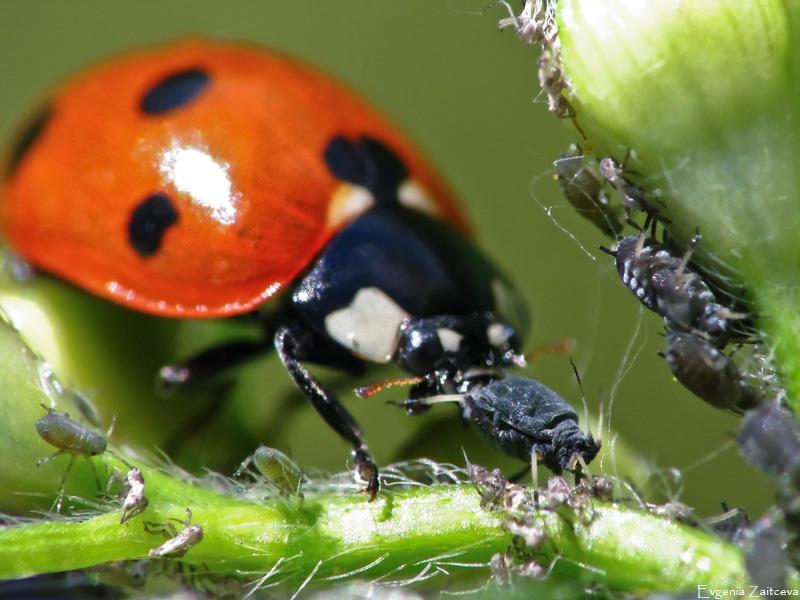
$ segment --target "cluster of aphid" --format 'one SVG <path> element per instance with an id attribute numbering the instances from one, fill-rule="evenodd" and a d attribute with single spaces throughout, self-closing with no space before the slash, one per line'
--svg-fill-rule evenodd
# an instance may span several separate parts
<path id="1" fill-rule="evenodd" d="M 572 519 L 588 524 L 595 518 L 593 499 L 611 500 L 613 495 L 613 482 L 605 477 L 590 478 L 572 487 L 562 476 L 555 475 L 550 478 L 545 488 L 532 488 L 514 483 L 506 479 L 498 469 L 489 470 L 479 465 L 469 464 L 468 475 L 479 493 L 484 507 L 501 512 L 505 517 L 503 527 L 513 535 L 511 548 L 507 551 L 493 556 L 490 562 L 490 566 L 494 580 L 500 585 L 508 584 L 513 576 L 531 577 L 538 579 L 546 578 L 555 564 L 555 559 L 546 565 L 540 563 L 541 557 L 556 554 L 547 551 L 548 537 L 540 517 L 541 511 L 558 512 L 563 518 Z"/>
<path id="2" fill-rule="evenodd" d="M 612 249 L 600 248 L 614 257 L 620 279 L 643 305 L 663 317 L 666 330 L 666 348 L 663 354 L 675 378 L 702 400 L 717 408 L 745 414 L 738 444 L 747 461 L 773 478 L 779 489 L 779 509 L 750 525 L 740 510 L 728 511 L 706 526 L 744 547 L 751 579 L 762 589 L 784 589 L 788 565 L 800 562 L 800 426 L 791 414 L 780 406 L 780 394 L 768 402 L 767 394 L 752 386 L 729 355 L 723 351 L 731 341 L 747 342 L 750 334 L 740 323 L 753 317 L 732 309 L 719 301 L 727 292 L 701 274 L 702 270 L 691 262 L 692 252 L 700 239 L 699 233 L 692 238 L 685 253 L 677 252 L 668 240 L 657 242 L 655 232 L 658 223 L 667 224 L 639 186 L 629 180 L 622 166 L 611 159 L 597 161 L 584 156 L 581 148 L 574 144 L 555 164 L 559 183 L 565 196 L 581 215 L 594 223 L 605 234 L 618 240 Z M 657 507 L 655 512 L 694 523 L 690 510 L 684 513 L 678 505 Z M 647 213 L 645 224 L 635 235 L 621 236 L 625 223 L 634 224 L 631 218 L 637 212 Z M 620 198 L 616 203 L 608 192 L 609 188 Z M 767 384 L 775 375 L 763 378 Z"/>
<path id="3" fill-rule="evenodd" d="M 741 453 L 750 464 L 768 475 L 777 486 L 778 506 L 776 510 L 757 521 L 745 531 L 742 542 L 746 550 L 747 567 L 753 582 L 763 588 L 784 589 L 789 565 L 800 565 L 800 425 L 789 411 L 775 403 L 765 403 L 745 415 L 738 440 Z"/>
<path id="4" fill-rule="evenodd" d="M 554 8 L 556 3 L 545 0 L 526 0 L 521 12 L 516 15 L 510 4 L 504 1 L 498 2 L 508 13 L 508 17 L 501 19 L 498 24 L 501 30 L 510 28 L 514 30 L 520 40 L 527 44 L 541 44 L 542 50 L 537 62 L 539 84 L 547 99 L 548 110 L 559 118 L 569 118 L 574 120 L 575 112 L 563 92 L 568 87 L 560 65 L 560 42 Z"/>
<path id="5" fill-rule="evenodd" d="M 750 386 L 734 361 L 723 351 L 731 340 L 743 335 L 732 323 L 747 317 L 720 303 L 710 284 L 691 262 L 692 253 L 701 238 L 699 234 L 693 236 L 686 251 L 678 254 L 669 242 L 656 241 L 656 229 L 659 222 L 665 223 L 655 203 L 648 199 L 644 191 L 625 174 L 624 166 L 611 158 L 594 161 L 584 156 L 580 147 L 573 144 L 555 164 L 558 180 L 565 196 L 580 214 L 597 225 L 605 235 L 618 239 L 612 249 L 600 247 L 614 258 L 618 272 L 623 282 L 642 304 L 662 317 L 666 328 L 666 348 L 663 355 L 676 379 L 696 395 L 714 407 L 741 413 L 762 401 L 759 392 Z M 625 237 L 621 235 L 625 223 L 635 225 L 632 219 L 638 213 L 646 213 L 645 224 L 638 233 Z M 617 202 L 609 192 L 609 188 L 616 194 Z"/>
<path id="6" fill-rule="evenodd" d="M 83 457 L 94 471 L 95 467 L 90 457 L 98 456 L 109 453 L 125 464 L 128 470 L 122 477 L 123 482 L 119 493 L 121 508 L 120 524 L 124 524 L 143 513 L 149 505 L 149 501 L 145 494 L 145 480 L 140 469 L 132 465 L 108 449 L 108 441 L 106 435 L 88 428 L 69 417 L 66 413 L 59 413 L 50 408 L 42 406 L 48 413 L 35 422 L 36 431 L 43 440 L 57 449 L 55 453 L 36 462 L 38 466 L 64 453 L 70 456 L 70 461 L 62 476 L 54 511 L 59 512 L 62 507 L 65 482 L 67 476 L 78 457 Z M 185 526 L 179 532 L 170 522 L 164 523 L 144 522 L 145 530 L 153 533 L 164 534 L 168 537 L 166 542 L 150 550 L 149 558 L 180 558 L 193 546 L 200 542 L 203 537 L 202 526 L 191 524 L 191 511 L 188 507 L 186 520 L 172 519 Z"/>
<path id="7" fill-rule="evenodd" d="M 800 478 L 800 427 L 788 412 L 774 405 L 764 405 L 748 414 L 740 439 L 743 454 L 755 466 L 773 475 L 780 489 L 781 509 L 755 522 L 750 522 L 744 510 L 722 504 L 723 512 L 711 518 L 698 519 L 690 507 L 674 499 L 662 504 L 646 502 L 630 483 L 603 476 L 588 478 L 573 486 L 560 476 L 552 476 L 544 488 L 531 488 L 508 481 L 498 469 L 489 470 L 479 465 L 469 465 L 468 474 L 481 497 L 483 506 L 504 515 L 503 527 L 513 535 L 511 546 L 506 552 L 495 555 L 490 562 L 493 578 L 500 585 L 510 584 L 515 577 L 547 578 L 559 557 L 540 518 L 542 511 L 554 512 L 571 523 L 591 524 L 596 515 L 594 501 L 633 505 L 657 516 L 693 527 L 721 537 L 743 549 L 750 580 L 762 590 L 786 590 L 786 579 L 790 564 L 796 564 L 800 550 L 800 499 L 798 495 Z M 542 564 L 542 557 L 551 557 L 549 564 Z"/>

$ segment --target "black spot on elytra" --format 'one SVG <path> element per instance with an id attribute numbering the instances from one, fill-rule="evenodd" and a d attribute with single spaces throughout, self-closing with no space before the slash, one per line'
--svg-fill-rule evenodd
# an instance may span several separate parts
<path id="1" fill-rule="evenodd" d="M 12 148 L 9 161 L 5 175 L 11 175 L 40 136 L 46 125 L 52 115 L 52 110 L 49 105 L 40 110 L 38 114 L 29 121 L 26 126 L 21 132 Z"/>
<path id="2" fill-rule="evenodd" d="M 209 85 L 211 78 L 207 72 L 200 68 L 190 68 L 172 74 L 162 80 L 150 89 L 141 99 L 140 107 L 143 112 L 154 115 L 159 115 L 180 107 L 192 101 Z"/>
<path id="3" fill-rule="evenodd" d="M 361 136 L 352 141 L 343 136 L 338 135 L 333 137 L 323 152 L 323 158 L 330 172 L 337 178 L 367 188 L 378 201 L 387 202 L 396 201 L 397 191 L 401 183 L 407 179 L 408 171 L 401 159 L 383 143 L 369 136 Z"/>
<path id="4" fill-rule="evenodd" d="M 144 200 L 133 210 L 128 227 L 129 242 L 133 249 L 142 257 L 148 257 L 154 255 L 160 248 L 163 236 L 166 230 L 178 221 L 179 214 L 168 197 L 162 193 L 155 193 Z"/>

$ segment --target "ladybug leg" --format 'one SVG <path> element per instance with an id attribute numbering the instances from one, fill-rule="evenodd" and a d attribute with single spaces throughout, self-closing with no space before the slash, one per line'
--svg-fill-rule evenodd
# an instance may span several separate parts
<path id="1" fill-rule="evenodd" d="M 322 386 L 299 361 L 311 358 L 314 353 L 314 339 L 312 334 L 301 326 L 285 326 L 277 328 L 274 338 L 274 345 L 281 361 L 295 384 L 306 396 L 328 425 L 353 446 L 352 454 L 357 476 L 367 484 L 363 491 L 370 495 L 370 501 L 374 500 L 379 488 L 378 470 L 369 453 L 358 425 L 350 414 L 333 394 Z"/>
<path id="2" fill-rule="evenodd" d="M 159 388 L 164 392 L 168 393 L 176 391 L 187 386 L 212 377 L 227 369 L 254 358 L 271 348 L 265 341 L 240 340 L 209 348 L 183 361 L 165 366 L 160 369 L 157 381 Z"/>

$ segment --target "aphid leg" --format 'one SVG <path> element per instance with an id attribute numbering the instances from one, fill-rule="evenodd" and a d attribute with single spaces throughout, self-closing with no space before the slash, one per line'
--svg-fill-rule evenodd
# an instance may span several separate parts
<path id="1" fill-rule="evenodd" d="M 173 524 L 168 522 L 164 523 L 160 523 L 148 521 L 144 521 L 143 524 L 144 528 L 147 533 L 158 535 L 162 535 L 167 539 L 175 537 L 178 533 L 177 530 Z"/>
<path id="2" fill-rule="evenodd" d="M 182 520 L 177 518 L 170 517 L 169 520 L 174 521 L 181 524 L 185 527 L 190 527 L 192 520 L 192 513 L 191 509 L 187 507 L 186 510 L 186 518 Z M 174 526 L 173 529 L 174 531 Z"/>
<path id="3" fill-rule="evenodd" d="M 336 397 L 319 383 L 300 362 L 301 358 L 310 354 L 313 358 L 314 340 L 311 333 L 300 328 L 292 328 L 283 325 L 275 333 L 274 342 L 277 353 L 287 372 L 295 384 L 310 401 L 312 405 L 329 426 L 343 438 L 352 444 L 352 453 L 358 478 L 367 483 L 361 491 L 369 494 L 371 501 L 375 499 L 379 488 L 378 470 L 370 456 L 357 423 Z"/>
<path id="4" fill-rule="evenodd" d="M 53 507 L 53 511 L 60 514 L 63 504 L 65 486 L 67 477 L 73 466 L 77 458 L 77 455 L 71 455 L 69 462 L 61 478 L 59 485 L 57 497 Z"/>
<path id="5" fill-rule="evenodd" d="M 676 274 L 680 275 L 684 273 L 691 259 L 693 252 L 703 237 L 700 234 L 698 229 L 688 243 L 687 248 L 677 269 L 676 270 Z"/>
<path id="6" fill-rule="evenodd" d="M 98 491 L 102 491 L 102 485 L 101 485 L 99 473 L 93 462 L 89 456 L 84 455 L 83 457 L 89 465 L 93 472 L 95 476 L 96 483 Z"/>
<path id="7" fill-rule="evenodd" d="M 594 484 L 594 479 L 584 458 L 577 452 L 572 455 L 568 464 L 567 469 L 573 471 L 575 478 L 575 485 L 579 484 L 582 477 L 584 474 L 591 488 Z"/>
<path id="8" fill-rule="evenodd" d="M 633 213 L 631 208 L 625 205 L 624 209 L 625 219 L 625 223 L 638 231 L 642 232 L 645 230 L 633 219 Z"/>
<path id="9" fill-rule="evenodd" d="M 240 477 L 245 471 L 253 462 L 253 455 L 249 455 L 243 460 L 232 476 L 234 478 Z"/>
<path id="10" fill-rule="evenodd" d="M 540 456 L 537 450 L 533 449 L 530 456 L 531 461 L 530 468 L 531 472 L 532 484 L 535 490 L 538 490 L 539 485 L 538 474 L 538 464 Z"/>
<path id="11" fill-rule="evenodd" d="M 49 462 L 64 453 L 64 450 L 59 450 L 48 456 L 41 458 L 36 461 L 36 466 L 37 468 Z"/>

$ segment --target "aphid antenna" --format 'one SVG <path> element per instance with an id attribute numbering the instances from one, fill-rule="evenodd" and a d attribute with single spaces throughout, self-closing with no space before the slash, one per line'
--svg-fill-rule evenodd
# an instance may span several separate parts
<path id="1" fill-rule="evenodd" d="M 602 245 L 598 247 L 600 251 L 613 257 L 616 257 L 617 253 L 617 251 L 609 248 L 603 245 Z"/>
<path id="2" fill-rule="evenodd" d="M 132 469 L 136 467 L 128 461 L 123 457 L 112 450 L 107 448 L 105 452 L 113 457 L 118 460 L 126 466 L 127 469 Z"/>
<path id="3" fill-rule="evenodd" d="M 589 411 L 588 404 L 582 384 L 582 381 L 576 364 L 570 355 L 569 361 L 573 371 L 578 387 L 582 403 L 584 414 L 584 421 L 587 425 L 589 435 L 591 435 L 591 425 L 589 417 Z"/>
<path id="4" fill-rule="evenodd" d="M 560 230 L 579 247 L 582 252 L 588 256 L 591 260 L 596 261 L 597 257 L 590 252 L 581 242 L 575 234 L 570 231 L 556 219 L 552 213 L 554 206 L 547 206 L 539 200 L 535 193 L 532 192 L 533 199 L 542 209 L 556 227 Z"/>
<path id="5" fill-rule="evenodd" d="M 58 412 L 57 407 L 54 403 L 53 405 L 49 407 L 45 405 L 46 404 L 40 402 L 39 405 L 49 414 L 59 413 Z M 60 413 L 58 414 L 63 414 L 65 417 L 70 418 L 69 417 L 68 413 L 64 412 L 65 413 Z"/>

